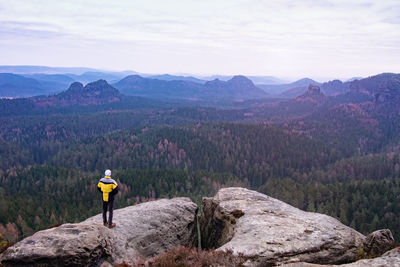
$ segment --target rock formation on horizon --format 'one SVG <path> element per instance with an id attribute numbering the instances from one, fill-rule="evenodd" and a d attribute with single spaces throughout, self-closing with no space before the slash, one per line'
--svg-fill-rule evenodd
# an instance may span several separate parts
<path id="1" fill-rule="evenodd" d="M 310 84 L 308 87 L 308 90 L 303 94 L 299 96 L 294 99 L 297 102 L 308 102 L 318 104 L 323 104 L 327 99 L 327 98 L 321 90 L 319 86 L 314 84 Z"/>

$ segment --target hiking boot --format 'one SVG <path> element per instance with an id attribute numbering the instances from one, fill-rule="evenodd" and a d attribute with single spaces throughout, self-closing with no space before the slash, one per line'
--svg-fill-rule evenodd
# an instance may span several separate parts
<path id="1" fill-rule="evenodd" d="M 108 226 L 110 229 L 115 227 L 117 225 L 114 223 L 110 224 Z"/>
<path id="2" fill-rule="evenodd" d="M 109 225 L 108 222 L 104 222 L 103 224 L 104 226 L 108 226 Z"/>

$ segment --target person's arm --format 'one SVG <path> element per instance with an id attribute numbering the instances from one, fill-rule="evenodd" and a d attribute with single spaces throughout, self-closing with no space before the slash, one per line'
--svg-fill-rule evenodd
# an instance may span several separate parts
<path id="1" fill-rule="evenodd" d="M 113 188 L 113 189 L 111 193 L 112 195 L 116 195 L 119 191 L 119 187 L 117 183 L 115 182 L 114 181 Z"/>
<path id="2" fill-rule="evenodd" d="M 102 193 L 101 187 L 101 183 L 99 182 L 97 186 L 98 191 Z"/>

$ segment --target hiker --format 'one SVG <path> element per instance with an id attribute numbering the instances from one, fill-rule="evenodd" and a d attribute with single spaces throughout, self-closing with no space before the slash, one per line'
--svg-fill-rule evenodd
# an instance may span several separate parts
<path id="1" fill-rule="evenodd" d="M 105 172 L 105 177 L 101 178 L 98 184 L 98 190 L 102 193 L 103 209 L 103 222 L 104 226 L 109 226 L 107 227 L 112 228 L 116 226 L 116 224 L 112 223 L 113 215 L 113 207 L 114 197 L 118 192 L 119 188 L 117 182 L 111 178 L 111 170 L 107 169 Z M 107 222 L 107 215 L 106 217 L 107 209 L 109 210 L 109 219 Z"/>

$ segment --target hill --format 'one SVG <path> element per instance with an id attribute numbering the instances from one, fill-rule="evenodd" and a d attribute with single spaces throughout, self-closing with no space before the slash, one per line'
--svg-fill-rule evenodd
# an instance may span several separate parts
<path id="1" fill-rule="evenodd" d="M 257 84 L 258 87 L 262 89 L 269 94 L 273 95 L 278 96 L 281 94 L 285 95 L 288 94 L 288 98 L 293 96 L 293 94 L 286 93 L 284 92 L 286 91 L 293 90 L 291 89 L 298 88 L 295 90 L 299 91 L 298 95 L 299 95 L 307 90 L 307 86 L 310 84 L 314 84 L 319 85 L 319 83 L 311 79 L 307 78 L 303 78 L 294 82 L 285 84 Z"/>
<path id="2" fill-rule="evenodd" d="M 273 76 L 257 76 L 247 75 L 246 77 L 251 80 L 254 84 L 283 84 L 287 81 Z M 218 79 L 222 81 L 227 81 L 233 78 L 236 75 L 212 75 L 210 76 L 201 76 L 199 77 L 203 80 L 207 80 L 208 81 Z"/>
<path id="3" fill-rule="evenodd" d="M 148 78 L 160 80 L 172 81 L 176 80 L 175 81 L 181 80 L 179 81 L 187 81 L 194 82 L 198 83 L 203 84 L 207 81 L 190 76 L 181 76 L 166 74 L 162 74 L 160 75 L 155 75 L 145 76 Z"/>
<path id="4" fill-rule="evenodd" d="M 75 80 L 68 76 L 63 74 L 46 74 L 40 73 L 38 74 L 22 74 L 23 76 L 37 80 L 41 85 L 47 94 L 53 94 L 58 93 L 67 89 L 71 83 L 73 83 Z"/>
<path id="5" fill-rule="evenodd" d="M 37 80 L 19 75 L 10 73 L 0 73 L 0 97 L 6 97 L 11 98 L 31 96 L 43 94 L 46 94 L 47 92 L 43 87 Z"/>
<path id="6" fill-rule="evenodd" d="M 130 75 L 113 85 L 125 94 L 130 95 L 144 96 L 154 98 L 174 98 L 192 100 L 204 100 L 227 99 L 249 99 L 253 98 L 266 97 L 266 93 L 254 86 L 254 85 L 250 80 L 243 76 L 236 76 L 225 82 L 217 79 L 206 82 L 203 86 L 202 84 L 189 81 L 169 81 L 154 79 L 144 78 L 138 75 Z"/>
<path id="7" fill-rule="evenodd" d="M 95 71 L 88 71 L 78 75 L 76 74 L 68 74 L 70 73 L 64 74 L 75 81 L 77 81 L 83 83 L 90 83 L 99 80 L 105 80 L 109 83 L 114 83 L 126 76 L 126 72 L 115 72 Z"/>
<path id="8" fill-rule="evenodd" d="M 339 80 L 331 80 L 333 81 L 326 82 L 322 84 L 321 85 L 321 89 L 326 95 L 333 96 L 344 94 L 345 94 L 350 91 L 349 90 L 350 82 L 343 82 Z"/>
<path id="9" fill-rule="evenodd" d="M 154 79 L 144 78 L 138 75 L 131 75 L 124 78 L 118 82 L 112 85 L 123 93 L 129 95 L 144 96 L 154 98 L 186 98 L 184 99 L 194 98 L 198 96 L 200 92 L 201 84 L 189 81 L 176 81 L 174 80 L 170 81 Z"/>

